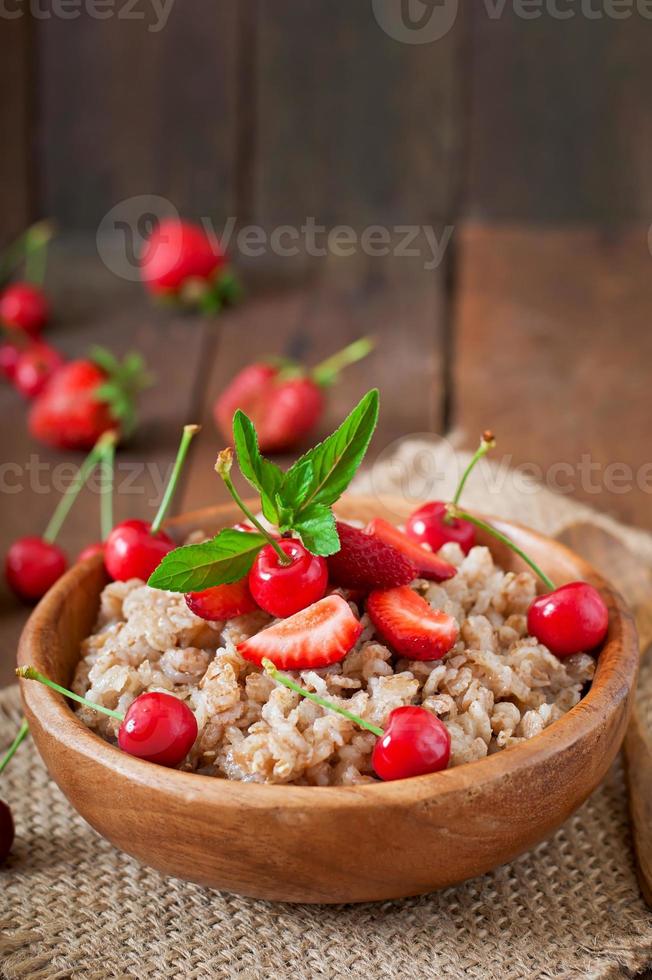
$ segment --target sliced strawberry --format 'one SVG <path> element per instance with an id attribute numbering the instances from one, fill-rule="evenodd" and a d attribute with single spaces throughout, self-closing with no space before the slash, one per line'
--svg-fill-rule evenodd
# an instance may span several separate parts
<path id="1" fill-rule="evenodd" d="M 332 594 L 291 616 L 267 628 L 238 645 L 238 652 L 247 660 L 259 664 L 267 657 L 277 668 L 289 670 L 319 668 L 341 661 L 354 645 L 362 631 L 362 626 L 353 614 L 348 604 L 340 595 Z"/>
<path id="2" fill-rule="evenodd" d="M 366 529 L 368 533 L 378 538 L 386 544 L 398 550 L 414 564 L 417 570 L 418 576 L 436 581 L 442 581 L 453 577 L 457 572 L 456 567 L 440 558 L 434 553 L 422 547 L 393 525 L 382 518 L 374 518 L 369 524 Z"/>
<path id="3" fill-rule="evenodd" d="M 369 616 L 381 637 L 396 653 L 413 660 L 436 660 L 441 658 L 454 646 L 459 634 L 457 623 L 451 616 L 439 610 L 434 610 L 424 598 L 406 585 L 395 589 L 374 592 L 369 596 L 366 609 Z"/>
<path id="4" fill-rule="evenodd" d="M 414 564 L 400 552 L 377 537 L 343 522 L 337 522 L 337 529 L 341 546 L 339 551 L 327 558 L 330 581 L 342 587 L 366 592 L 376 589 L 386 589 L 407 584 L 417 577 L 417 570 Z"/>
<path id="5" fill-rule="evenodd" d="M 205 590 L 186 594 L 185 601 L 192 612 L 199 617 L 208 621 L 223 621 L 253 611 L 258 608 L 250 592 L 248 584 L 248 576 L 234 583 L 216 586 Z"/>

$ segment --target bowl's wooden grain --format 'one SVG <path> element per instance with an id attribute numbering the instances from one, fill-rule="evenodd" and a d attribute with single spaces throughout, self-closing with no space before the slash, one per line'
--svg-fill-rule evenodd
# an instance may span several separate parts
<path id="1" fill-rule="evenodd" d="M 610 609 L 610 629 L 590 692 L 573 710 L 533 740 L 483 760 L 436 774 L 398 782 L 350 787 L 318 788 L 245 784 L 164 769 L 125 755 L 85 728 L 62 697 L 36 683 L 22 681 L 22 695 L 32 734 L 51 774 L 75 808 L 101 834 L 132 855 L 166 873 L 246 895 L 293 902 L 354 902 L 395 898 L 431 891 L 480 874 L 510 859 L 547 836 L 573 812 L 600 782 L 617 752 L 625 731 L 637 671 L 638 648 L 633 620 L 621 597 L 588 565 L 558 543 L 505 521 L 493 522 L 537 559 L 558 584 L 581 577 L 600 587 Z M 19 648 L 19 663 L 30 663 L 60 683 L 68 684 L 79 655 L 79 641 L 91 631 L 105 577 L 99 559 L 71 569 L 40 603 L 27 624 Z M 215 508 L 170 522 L 181 533 L 200 526 L 209 531 L 238 519 L 233 507 Z M 340 516 L 365 519 L 380 511 L 377 499 L 348 497 L 338 504 Z M 505 567 L 521 569 L 520 561 L 491 539 L 491 550 Z M 412 508 L 395 501 L 390 510 L 395 520 Z"/>

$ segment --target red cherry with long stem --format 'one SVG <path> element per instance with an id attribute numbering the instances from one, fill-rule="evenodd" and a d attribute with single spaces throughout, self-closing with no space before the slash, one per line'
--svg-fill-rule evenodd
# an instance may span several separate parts
<path id="1" fill-rule="evenodd" d="M 94 703 L 54 682 L 30 666 L 16 669 L 17 676 L 39 682 L 67 697 L 94 710 L 119 720 L 121 724 L 118 733 L 118 745 L 124 752 L 144 760 L 168 767 L 176 767 L 183 761 L 193 745 L 198 733 L 196 718 L 187 704 L 173 695 L 162 692 L 147 692 L 138 696 L 124 714 Z"/>
<path id="2" fill-rule="evenodd" d="M 11 850 L 15 836 L 15 828 L 11 809 L 5 802 L 0 800 L 0 864 L 4 862 Z M 23 720 L 11 745 L 0 762 L 0 773 L 2 773 L 17 750 L 28 734 L 28 723 Z"/>
<path id="3" fill-rule="evenodd" d="M 179 477 L 185 461 L 191 441 L 200 429 L 199 425 L 185 425 L 173 469 L 156 516 L 151 524 L 143 520 L 133 519 L 124 521 L 115 526 L 106 539 L 104 554 L 107 572 L 117 581 L 125 581 L 136 578 L 146 582 L 165 556 L 176 547 L 175 542 L 161 528 L 175 492 Z"/>
<path id="4" fill-rule="evenodd" d="M 377 736 L 372 756 L 372 765 L 379 778 L 388 781 L 432 773 L 445 769 L 449 762 L 451 741 L 447 728 L 438 718 L 426 709 L 418 706 L 402 706 L 390 712 L 385 730 L 380 727 L 302 687 L 290 677 L 280 672 L 270 660 L 264 659 L 261 663 L 267 674 L 282 685 L 324 708 L 338 714 Z"/>
<path id="5" fill-rule="evenodd" d="M 42 537 L 30 536 L 19 539 L 10 546 L 5 561 L 5 574 L 7 582 L 17 596 L 26 602 L 33 602 L 41 598 L 66 570 L 68 562 L 64 551 L 54 543 L 80 491 L 110 443 L 116 439 L 113 433 L 106 433 L 99 440 L 81 465 L 75 478 L 66 490 L 58 504 Z"/>
<path id="6" fill-rule="evenodd" d="M 406 534 L 421 544 L 427 544 L 435 553 L 445 544 L 451 542 L 457 543 L 466 555 L 475 544 L 475 528 L 471 523 L 451 516 L 444 501 L 432 501 L 418 508 L 406 521 Z M 494 434 L 488 430 L 482 435 L 480 444 L 463 473 L 452 501 L 453 505 L 457 505 L 460 499 L 466 483 L 470 474 L 477 464 L 496 444 Z"/>
<path id="7" fill-rule="evenodd" d="M 572 582 L 557 588 L 552 580 L 543 571 L 538 564 L 508 537 L 484 521 L 470 514 L 451 507 L 452 513 L 482 529 L 510 548 L 524 560 L 542 580 L 549 591 L 535 599 L 528 610 L 528 631 L 560 659 L 577 653 L 592 651 L 603 642 L 608 632 L 609 616 L 607 606 L 597 589 L 588 583 L 580 581 Z"/>

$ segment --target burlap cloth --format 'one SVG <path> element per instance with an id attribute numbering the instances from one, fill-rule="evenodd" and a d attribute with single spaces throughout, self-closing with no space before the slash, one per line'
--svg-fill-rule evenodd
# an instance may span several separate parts
<path id="1" fill-rule="evenodd" d="M 363 976 L 367 978 L 599 978 L 627 976 L 652 963 L 652 917 L 641 900 L 635 877 L 621 764 L 617 765 L 587 803 L 550 839 L 526 855 L 484 877 L 436 894 L 392 903 L 334 907 L 292 906 L 244 899 L 160 876 L 111 847 L 79 818 L 50 780 L 28 741 L 3 776 L 2 796 L 11 802 L 17 822 L 17 842 L 2 876 L 0 956 L 4 978 L 113 977 L 255 978 Z M 619 536 L 639 557 L 652 563 L 652 537 L 621 526 L 567 499 L 508 483 L 487 495 L 487 477 L 496 473 L 487 467 L 471 481 L 464 500 L 471 506 L 512 517 L 553 534 L 576 520 L 593 520 Z M 405 442 L 398 450 L 399 466 L 385 459 L 357 483 L 360 490 L 405 491 L 405 479 L 417 465 L 422 446 Z M 16 690 L 0 693 L 0 747 L 9 743 L 20 716 Z M 451 454 L 449 484 L 454 484 L 457 459 Z M 447 493 L 446 480 L 430 491 Z"/>

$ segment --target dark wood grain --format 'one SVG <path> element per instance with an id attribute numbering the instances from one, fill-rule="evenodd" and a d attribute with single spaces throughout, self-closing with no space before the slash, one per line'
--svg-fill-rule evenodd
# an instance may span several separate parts
<path id="1" fill-rule="evenodd" d="M 0 130 L 3 134 L 3 149 L 0 155 L 0 244 L 4 245 L 13 237 L 19 234 L 29 222 L 32 216 L 33 201 L 32 188 L 31 130 L 33 119 L 32 83 L 30 68 L 32 63 L 31 24 L 24 8 L 19 5 L 10 9 L 23 12 L 13 20 L 3 16 L 0 34 L 0 89 L 3 94 L 0 104 Z"/>
<path id="2" fill-rule="evenodd" d="M 462 130 L 463 16 L 447 36 L 434 44 L 414 45 L 402 43 L 387 35 L 374 18 L 371 3 L 340 4 L 325 0 L 302 3 L 297 0 L 259 0 L 254 215 L 265 225 L 303 222 L 310 215 L 327 224 L 342 222 L 358 227 L 369 223 L 447 220 L 454 208 L 460 174 L 459 155 Z"/>
<path id="3" fill-rule="evenodd" d="M 191 14 L 185 5 L 173 3 L 167 24 L 157 31 L 152 5 L 137 5 L 144 19 L 127 19 L 114 16 L 99 21 L 84 14 L 73 20 L 54 18 L 40 22 L 38 32 L 40 95 L 39 159 L 43 211 L 59 219 L 64 226 L 94 231 L 103 215 L 121 200 L 136 195 L 163 195 L 188 217 L 210 217 L 221 223 L 233 210 L 234 131 L 236 107 L 237 7 L 226 0 L 194 0 Z"/>
<path id="4" fill-rule="evenodd" d="M 151 306 L 138 284 L 127 283 L 113 276 L 86 248 L 70 245 L 54 250 L 50 267 L 49 287 L 57 320 L 47 336 L 67 357 L 82 356 L 94 344 L 102 344 L 121 355 L 133 349 L 140 350 L 155 376 L 157 383 L 142 396 L 139 429 L 130 443 L 118 451 L 114 503 L 116 521 L 132 516 L 152 519 L 173 461 L 182 425 L 194 420 L 196 391 L 192 381 L 198 376 L 209 326 L 199 318 L 170 315 Z M 4 383 L 0 387 L 0 411 L 7 422 L 2 429 L 3 485 L 0 492 L 2 511 L 0 548 L 3 556 L 12 540 L 23 535 L 42 533 L 62 491 L 72 479 L 81 455 L 46 449 L 31 438 L 27 430 L 27 407 L 18 394 Z M 92 479 L 72 510 L 61 533 L 60 542 L 72 559 L 86 543 L 99 538 L 99 502 L 97 481 Z M 0 589 L 0 684 L 9 682 L 19 634 L 28 612 L 9 592 L 3 580 Z"/>
<path id="5" fill-rule="evenodd" d="M 519 17 L 520 4 L 473 3 L 472 8 L 473 39 L 470 62 L 470 99 L 467 213 L 477 218 L 552 222 L 582 219 L 605 224 L 634 219 L 648 221 L 652 206 L 652 107 L 646 95 L 652 84 L 652 20 L 640 16 L 634 3 L 629 17 L 619 8 L 618 18 L 609 15 L 611 4 L 557 4 L 565 19 L 553 17 L 550 4 L 522 4 L 527 14 Z M 594 14 L 590 17 L 581 12 L 589 7 Z"/>
<path id="6" fill-rule="evenodd" d="M 381 392 L 380 422 L 367 459 L 371 464 L 394 440 L 416 433 L 442 431 L 444 395 L 442 347 L 444 330 L 444 304 L 442 272 L 425 270 L 418 263 L 356 257 L 322 265 L 321 276 L 301 287 L 292 286 L 267 292 L 222 317 L 211 368 L 206 382 L 201 420 L 205 429 L 198 443 L 182 498 L 183 510 L 191 510 L 227 498 L 212 468 L 223 441 L 213 422 L 213 403 L 238 369 L 265 355 L 289 355 L 313 365 L 361 336 L 374 336 L 377 348 L 366 361 L 348 368 L 329 397 L 327 410 L 318 428 L 299 450 L 330 433 L 368 389 L 377 385 Z"/>
<path id="7" fill-rule="evenodd" d="M 539 465 L 552 488 L 571 489 L 581 499 L 628 522 L 651 528 L 652 458 L 649 435 L 652 400 L 649 366 L 652 361 L 652 333 L 649 328 L 649 311 L 652 305 L 652 262 L 644 228 L 606 237 L 595 231 L 513 230 L 488 226 L 470 226 L 463 237 L 455 330 L 454 422 L 470 447 L 477 432 L 490 425 L 498 434 L 499 450 L 511 463 Z"/>

